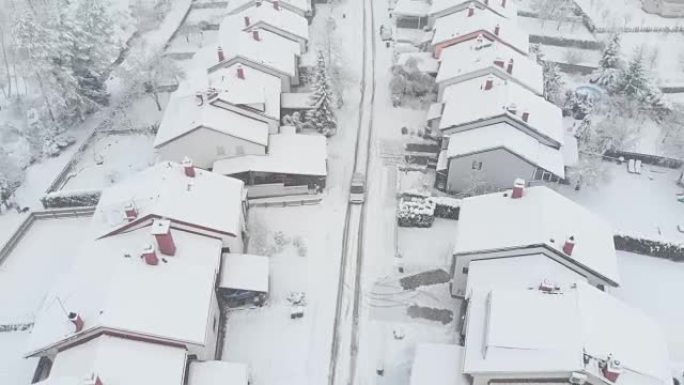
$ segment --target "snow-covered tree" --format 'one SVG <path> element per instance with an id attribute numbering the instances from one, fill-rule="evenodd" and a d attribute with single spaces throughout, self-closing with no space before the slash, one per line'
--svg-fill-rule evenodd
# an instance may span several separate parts
<path id="1" fill-rule="evenodd" d="M 644 58 L 642 49 L 637 49 L 630 61 L 624 75 L 622 86 L 622 91 L 628 96 L 642 103 L 643 107 L 650 109 L 662 110 L 670 107 L 664 99 L 663 94 L 652 79 L 644 64 Z"/>
<path id="2" fill-rule="evenodd" d="M 603 52 L 602 57 L 599 62 L 599 67 L 594 74 L 591 81 L 601 86 L 610 93 L 618 92 L 623 82 L 625 66 L 620 52 L 621 42 L 621 38 L 619 34 L 614 34 L 610 39 Z"/>
<path id="3" fill-rule="evenodd" d="M 305 119 L 306 124 L 328 137 L 335 134 L 337 127 L 337 122 L 333 106 L 335 96 L 332 88 L 325 56 L 322 51 L 318 51 L 317 56 L 317 63 L 315 68 L 312 101 L 315 105 L 315 109 L 311 110 L 306 114 Z"/>
<path id="4" fill-rule="evenodd" d="M 4 149 L 0 148 L 0 157 L 3 161 L 0 164 L 0 206 L 7 206 L 11 197 L 16 189 L 21 183 L 23 179 L 23 170 L 18 166 Z"/>
<path id="5" fill-rule="evenodd" d="M 398 104 L 407 99 L 419 99 L 425 101 L 430 101 L 435 98 L 436 84 L 433 77 L 419 70 L 415 59 L 410 59 L 403 65 L 394 65 L 391 70 L 393 75 L 389 85 L 394 99 Z"/>
<path id="6" fill-rule="evenodd" d="M 561 76 L 557 64 L 550 62 L 543 62 L 542 66 L 543 68 L 544 90 L 544 95 L 545 99 L 555 104 L 559 104 L 561 100 L 561 95 L 564 83 Z"/>

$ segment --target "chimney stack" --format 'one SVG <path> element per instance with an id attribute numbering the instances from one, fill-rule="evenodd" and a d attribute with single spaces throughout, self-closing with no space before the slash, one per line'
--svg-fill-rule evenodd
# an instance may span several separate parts
<path id="1" fill-rule="evenodd" d="M 125 216 L 128 221 L 132 221 L 136 219 L 138 216 L 138 212 L 133 202 L 129 202 L 124 208 Z"/>
<path id="2" fill-rule="evenodd" d="M 522 119 L 524 122 L 528 122 L 530 113 L 526 111 L 525 110 L 522 114 Z"/>
<path id="3" fill-rule="evenodd" d="M 83 328 L 84 324 L 83 320 L 79 314 L 75 312 L 69 312 L 68 317 L 69 321 L 73 323 L 75 327 L 75 331 L 76 333 L 80 332 Z"/>
<path id="4" fill-rule="evenodd" d="M 488 77 L 485 81 L 484 90 L 490 90 L 492 89 L 494 84 L 494 80 L 493 77 Z"/>
<path id="5" fill-rule="evenodd" d="M 472 3 L 471 3 L 468 8 L 467 13 L 467 17 L 470 17 L 474 15 L 475 11 L 474 7 L 473 7 Z"/>
<path id="6" fill-rule="evenodd" d="M 218 46 L 217 52 L 218 60 L 219 63 L 223 62 L 225 59 L 224 51 L 223 50 L 221 46 Z"/>
<path id="7" fill-rule="evenodd" d="M 602 365 L 601 370 L 604 377 L 610 381 L 614 383 L 618 380 L 619 377 L 622 372 L 622 369 L 620 361 L 614 359 L 610 353 L 606 360 Z"/>
<path id="8" fill-rule="evenodd" d="M 504 68 L 504 59 L 497 57 L 494 61 L 494 65 L 495 65 L 501 68 Z"/>
<path id="9" fill-rule="evenodd" d="M 182 165 L 184 169 L 184 173 L 187 177 L 194 178 L 196 175 L 195 169 L 192 161 L 189 157 L 185 156 L 183 160 Z"/>
<path id="10" fill-rule="evenodd" d="M 149 244 L 144 247 L 144 248 L 142 252 L 142 258 L 144 258 L 146 264 L 151 265 L 153 266 L 158 264 L 159 261 L 154 247 L 150 244 Z"/>
<path id="11" fill-rule="evenodd" d="M 511 196 L 512 199 L 517 199 L 522 198 L 524 194 L 525 184 L 525 180 L 520 178 L 516 178 L 518 179 L 515 179 L 513 188 Z"/>
<path id="12" fill-rule="evenodd" d="M 243 69 L 243 67 L 239 65 L 237 68 L 237 77 L 240 79 L 245 79 L 244 67 Z"/>
<path id="13" fill-rule="evenodd" d="M 151 232 L 154 236 L 157 242 L 158 247 L 161 253 L 165 255 L 171 256 L 175 255 L 176 250 L 176 246 L 172 236 L 170 227 L 171 223 L 169 219 L 155 219 L 152 224 L 152 228 Z"/>
<path id="14" fill-rule="evenodd" d="M 494 29 L 494 33 L 497 37 L 499 35 L 500 31 L 500 26 L 501 25 L 497 24 Z"/>
<path id="15" fill-rule="evenodd" d="M 274 0 L 273 3 L 273 8 L 276 10 L 280 10 L 280 7 L 279 0 Z"/>
<path id="16" fill-rule="evenodd" d="M 84 380 L 83 385 L 103 385 L 103 383 L 99 377 L 99 376 L 94 373 L 91 374 L 91 375 Z"/>
<path id="17" fill-rule="evenodd" d="M 511 59 L 509 59 L 506 71 L 508 74 L 512 74 L 513 70 L 514 61 L 511 57 Z"/>
<path id="18" fill-rule="evenodd" d="M 259 33 L 259 31 L 258 30 L 254 30 L 253 32 L 252 30 L 252 35 L 254 40 L 259 41 L 261 40 Z"/>
<path id="19" fill-rule="evenodd" d="M 244 16 L 244 21 L 245 27 L 249 27 L 251 25 L 250 18 L 249 16 Z"/>
<path id="20" fill-rule="evenodd" d="M 573 249 L 574 251 L 575 241 L 574 236 L 569 236 L 566 240 L 563 246 L 562 250 L 565 254 L 569 256 L 572 255 Z"/>

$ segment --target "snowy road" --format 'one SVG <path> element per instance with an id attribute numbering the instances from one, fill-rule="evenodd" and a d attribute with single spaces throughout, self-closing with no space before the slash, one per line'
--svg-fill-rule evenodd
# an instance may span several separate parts
<path id="1" fill-rule="evenodd" d="M 360 289 L 363 242 L 363 227 L 365 216 L 365 205 L 348 204 L 345 224 L 341 265 L 331 356 L 329 385 L 339 385 L 352 384 L 355 376 L 359 338 L 358 329 L 361 300 Z M 372 135 L 373 107 L 375 91 L 375 35 L 372 0 L 363 0 L 363 70 L 361 82 L 362 94 L 359 105 L 359 119 L 354 164 L 354 172 L 366 175 L 366 185 L 368 185 L 367 174 Z"/>

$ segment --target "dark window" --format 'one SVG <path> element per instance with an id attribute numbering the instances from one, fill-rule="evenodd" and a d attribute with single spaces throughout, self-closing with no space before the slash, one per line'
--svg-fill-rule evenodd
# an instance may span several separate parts
<path id="1" fill-rule="evenodd" d="M 472 162 L 471 168 L 474 170 L 481 170 L 482 168 L 482 162 L 474 160 Z"/>
<path id="2" fill-rule="evenodd" d="M 544 172 L 544 170 L 540 168 L 537 168 L 534 175 L 534 180 L 541 180 Z"/>
<path id="3" fill-rule="evenodd" d="M 213 330 L 216 331 L 217 321 L 216 317 L 214 317 L 213 324 Z"/>
<path id="4" fill-rule="evenodd" d="M 463 267 L 462 269 L 462 273 L 464 274 L 468 274 L 469 269 L 467 268 L 469 267 Z"/>

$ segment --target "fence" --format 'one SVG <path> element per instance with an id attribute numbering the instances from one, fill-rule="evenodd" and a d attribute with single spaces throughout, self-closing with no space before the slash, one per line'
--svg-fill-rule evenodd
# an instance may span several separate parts
<path id="1" fill-rule="evenodd" d="M 587 40 L 571 39 L 559 37 L 549 36 L 534 35 L 530 35 L 529 38 L 530 43 L 537 44 L 558 46 L 565 47 L 572 47 L 584 49 L 599 50 L 603 50 L 603 43 L 598 41 L 592 40 Z"/>
<path id="2" fill-rule="evenodd" d="M 247 187 L 247 195 L 249 199 L 260 198 L 275 197 L 293 195 L 305 195 L 309 193 L 309 189 L 307 185 L 293 186 L 286 186 L 282 183 L 274 183 L 270 184 L 252 185 Z"/>

